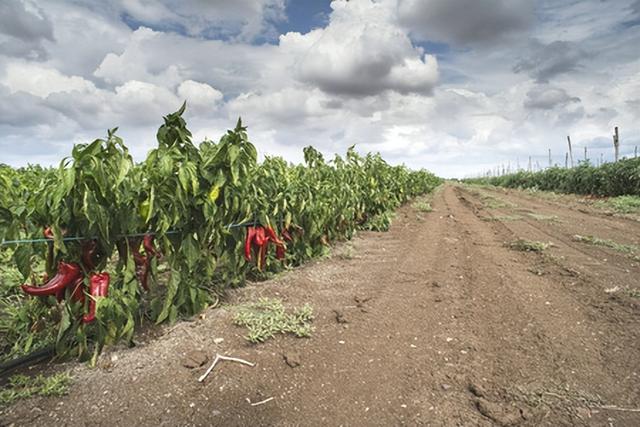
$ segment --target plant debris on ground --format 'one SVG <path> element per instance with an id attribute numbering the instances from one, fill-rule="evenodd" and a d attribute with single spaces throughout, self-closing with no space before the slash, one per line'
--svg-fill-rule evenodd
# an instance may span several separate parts
<path id="1" fill-rule="evenodd" d="M 298 337 L 310 337 L 312 330 L 311 322 L 313 319 L 313 308 L 308 304 L 303 305 L 302 307 L 293 309 L 289 314 L 280 299 L 262 298 L 255 303 L 250 303 L 239 305 L 236 309 L 234 320 L 235 325 L 246 327 L 249 332 L 245 338 L 250 342 L 255 343 L 263 342 L 277 334 L 282 334 L 291 333 Z"/>
<path id="2" fill-rule="evenodd" d="M 623 253 L 629 254 L 633 254 L 640 251 L 640 247 L 633 245 L 621 244 L 608 239 L 602 239 L 594 236 L 590 236 L 574 235 L 573 238 L 577 241 L 597 246 L 601 246 L 610 248 Z"/>
<path id="3" fill-rule="evenodd" d="M 71 383 L 71 377 L 68 373 L 64 372 L 49 376 L 39 375 L 32 377 L 24 375 L 15 375 L 9 378 L 9 384 L 2 390 L 0 390 L 0 405 L 9 405 L 17 400 L 35 396 L 61 396 L 67 393 L 68 388 Z"/>
<path id="4" fill-rule="evenodd" d="M 421 212 L 428 213 L 428 212 L 432 212 L 433 208 L 429 202 L 424 200 L 413 202 L 412 207 L 415 209 Z"/>
<path id="5" fill-rule="evenodd" d="M 510 249 L 518 251 L 529 252 L 541 252 L 547 249 L 551 244 L 537 241 L 532 241 L 524 239 L 519 239 L 511 242 L 507 245 Z"/>

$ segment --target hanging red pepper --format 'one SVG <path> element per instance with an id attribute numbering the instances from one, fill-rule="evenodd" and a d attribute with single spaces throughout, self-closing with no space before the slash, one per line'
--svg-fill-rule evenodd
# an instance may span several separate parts
<path id="1" fill-rule="evenodd" d="M 43 296 L 56 295 L 60 291 L 64 292 L 64 289 L 68 286 L 72 284 L 78 279 L 82 277 L 82 268 L 77 264 L 60 261 L 56 275 L 43 286 L 34 286 L 26 284 L 21 285 L 22 290 L 29 295 L 38 296 Z"/>
<path id="2" fill-rule="evenodd" d="M 252 258 L 251 254 L 252 244 L 255 238 L 256 230 L 256 228 L 252 226 L 248 226 L 250 227 L 247 227 L 247 233 L 245 241 L 244 253 L 245 259 L 250 262 Z"/>
<path id="3" fill-rule="evenodd" d="M 80 278 L 76 280 L 72 286 L 73 290 L 71 295 L 72 301 L 74 301 L 84 303 L 85 298 L 84 287 L 84 279 L 85 278 L 81 277 Z"/>
<path id="4" fill-rule="evenodd" d="M 54 239 L 53 231 L 52 231 L 51 227 L 47 227 L 43 230 L 43 234 L 46 239 Z"/>
<path id="5" fill-rule="evenodd" d="M 151 269 L 151 259 L 154 257 L 161 258 L 162 254 L 155 248 L 154 241 L 154 235 L 150 234 L 144 234 L 142 241 L 142 245 L 145 252 L 144 256 L 140 251 L 140 239 L 136 238 L 129 238 L 128 241 L 136 268 L 136 276 L 144 289 L 147 291 L 149 290 L 148 281 L 149 273 Z"/>
<path id="6" fill-rule="evenodd" d="M 81 258 L 82 264 L 86 271 L 89 272 L 95 269 L 95 260 L 97 252 L 97 242 L 94 240 L 90 240 L 81 242 L 81 252 L 82 250 Z"/>
<path id="7" fill-rule="evenodd" d="M 266 240 L 266 236 L 264 227 L 260 226 L 256 226 L 255 229 L 254 241 L 255 245 L 259 247 L 264 245 L 264 244 Z"/>
<path id="8" fill-rule="evenodd" d="M 43 231 L 43 234 L 46 239 L 50 239 L 53 240 L 54 238 L 54 236 L 52 228 L 49 226 L 47 227 L 45 227 Z M 63 236 L 67 234 L 67 230 L 63 228 L 62 230 L 61 228 L 62 234 Z"/>
<path id="9" fill-rule="evenodd" d="M 284 240 L 289 242 L 293 240 L 288 230 L 286 228 L 282 230 L 281 234 Z"/>
<path id="10" fill-rule="evenodd" d="M 95 274 L 90 277 L 90 282 L 89 291 L 91 298 L 89 304 L 89 312 L 83 315 L 83 323 L 90 323 L 94 321 L 96 317 L 96 299 L 100 297 L 107 297 L 108 293 L 108 289 L 110 281 L 110 277 L 108 273 L 104 272 L 103 273 Z"/>
<path id="11" fill-rule="evenodd" d="M 148 283 L 148 269 L 149 265 L 148 258 L 150 257 L 140 254 L 140 240 L 136 238 L 129 238 L 128 241 L 134 261 L 136 273 L 136 276 L 141 284 L 144 290 L 147 291 L 149 290 Z"/>
<path id="12" fill-rule="evenodd" d="M 279 261 L 285 259 L 286 245 L 282 240 L 280 240 L 274 230 L 270 227 L 266 227 L 265 230 L 268 239 L 276 245 L 276 257 Z"/>
<path id="13" fill-rule="evenodd" d="M 258 225 L 254 238 L 254 243 L 258 250 L 257 261 L 257 267 L 260 272 L 265 264 L 266 256 L 266 250 L 269 242 L 267 237 L 265 231 L 264 227 Z"/>
<path id="14" fill-rule="evenodd" d="M 66 289 L 72 289 L 71 294 L 71 299 L 75 302 L 79 302 L 83 303 L 85 298 L 84 289 L 84 277 L 80 277 L 66 288 L 62 289 L 56 293 L 56 298 L 59 303 L 64 299 L 65 295 Z"/>
<path id="15" fill-rule="evenodd" d="M 257 251 L 257 257 L 256 261 L 258 270 L 261 271 L 266 264 L 266 258 L 269 244 L 273 242 L 276 246 L 276 257 L 281 260 L 285 258 L 286 244 L 277 235 L 273 228 L 269 227 L 257 226 L 255 227 L 248 227 L 247 232 L 247 236 L 245 242 L 245 257 L 249 262 L 251 259 L 251 253 L 252 245 Z"/>
<path id="16" fill-rule="evenodd" d="M 161 256 L 160 252 L 157 251 L 154 245 L 154 235 L 150 234 L 146 234 L 143 238 L 143 242 L 142 244 L 145 251 L 148 257 L 153 257 L 160 258 Z"/>
<path id="17" fill-rule="evenodd" d="M 279 239 L 273 228 L 269 227 L 265 227 L 265 233 L 268 239 L 277 245 L 284 245 L 284 242 Z"/>

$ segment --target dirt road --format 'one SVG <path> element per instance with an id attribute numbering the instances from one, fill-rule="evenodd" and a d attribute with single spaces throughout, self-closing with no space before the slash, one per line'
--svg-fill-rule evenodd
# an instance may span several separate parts
<path id="1" fill-rule="evenodd" d="M 217 425 L 224 426 L 355 425 L 547 425 L 640 426 L 640 264 L 633 254 L 574 240 L 574 235 L 592 235 L 626 245 L 640 244 L 640 222 L 607 216 L 593 210 L 517 192 L 469 188 L 449 184 L 432 196 L 433 212 L 423 213 L 408 205 L 401 209 L 389 233 L 361 233 L 351 242 L 337 246 L 331 258 L 317 261 L 275 279 L 233 292 L 228 304 L 255 300 L 262 296 L 281 298 L 289 307 L 309 302 L 315 311 L 314 332 L 310 340 L 284 336 L 253 346 L 242 338 L 244 331 L 232 324 L 232 307 L 207 310 L 204 317 L 181 323 L 131 349 L 120 349 L 104 356 L 96 370 L 71 363 L 74 384 L 66 398 L 33 398 L 0 412 L 0 424 L 31 425 Z M 183 366 L 185 354 L 195 350 L 231 355 L 256 362 L 255 368 L 229 363 L 221 365 L 202 383 L 196 381 L 206 367 L 190 369 Z M 515 251 L 504 244 L 520 238 L 553 244 L 541 253 Z M 249 404 L 274 398 L 255 407 Z"/>

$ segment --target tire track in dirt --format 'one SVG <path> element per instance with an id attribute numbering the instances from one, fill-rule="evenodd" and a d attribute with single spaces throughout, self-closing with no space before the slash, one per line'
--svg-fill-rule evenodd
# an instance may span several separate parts
<path id="1" fill-rule="evenodd" d="M 601 294 L 608 288 L 619 287 L 636 287 L 639 282 L 635 279 L 640 273 L 640 263 L 630 259 L 626 255 L 607 248 L 592 246 L 575 241 L 573 237 L 577 231 L 573 221 L 566 217 L 560 222 L 539 221 L 524 217 L 514 221 L 493 221 L 494 227 L 502 227 L 505 231 L 505 241 L 510 239 L 523 238 L 553 242 L 557 246 L 550 249 L 553 254 L 545 260 L 554 263 L 575 277 L 579 275 L 582 283 L 595 288 L 593 290 Z M 638 306 L 631 301 L 626 301 L 631 314 L 638 315 Z M 507 214 L 511 211 L 504 209 L 495 209 L 496 213 Z M 544 210 L 548 207 L 542 200 L 539 209 Z M 475 198 L 469 192 L 459 188 L 470 198 Z M 476 200 L 477 205 L 482 209 L 482 202 Z M 590 223 L 589 228 L 593 230 L 596 225 Z M 498 214 L 493 218 L 502 218 Z"/>
<path id="2" fill-rule="evenodd" d="M 552 250 L 559 254 L 552 260 L 566 271 L 576 271 L 565 265 L 570 262 L 581 271 L 579 277 L 563 274 L 561 270 L 550 268 L 549 277 L 564 284 L 563 288 L 571 298 L 575 307 L 581 311 L 583 320 L 578 320 L 596 335 L 601 343 L 592 349 L 592 353 L 600 354 L 600 362 L 591 367 L 590 371 L 601 369 L 616 381 L 609 383 L 610 398 L 627 403 L 638 402 L 637 374 L 621 375 L 620 366 L 626 366 L 633 372 L 637 372 L 640 360 L 637 349 L 639 320 L 637 303 L 621 304 L 617 297 L 609 297 L 604 293 L 602 279 L 590 273 L 594 265 L 588 261 L 595 256 L 572 247 L 571 243 L 557 237 L 560 233 L 554 229 L 562 225 L 553 224 L 554 234 L 543 228 L 549 224 L 518 220 L 518 221 L 494 221 L 490 223 L 496 233 L 506 239 L 521 238 L 535 239 L 537 233 L 553 237 L 555 241 L 560 240 L 562 244 Z M 481 203 L 469 192 L 459 189 L 460 196 L 466 199 L 475 215 L 479 215 Z M 628 281 L 631 276 L 625 273 L 617 266 L 605 265 L 606 275 L 615 277 L 613 281 L 625 279 Z M 602 378 L 597 381 L 580 384 L 583 390 L 602 394 L 601 390 L 593 388 L 594 385 L 603 385 L 607 382 Z M 534 266 L 541 262 L 548 268 L 549 263 L 545 256 L 531 254 L 525 256 L 534 260 Z M 572 250 L 580 256 L 571 257 L 564 255 Z M 550 298 L 557 298 L 547 289 Z M 569 320 L 569 316 L 562 316 L 564 320 Z M 632 354 L 628 353 L 628 349 L 633 349 Z M 583 336 L 582 341 L 589 338 Z M 542 202 L 542 209 L 546 208 Z"/>
<path id="3" fill-rule="evenodd" d="M 547 197 L 545 192 L 538 194 L 534 193 L 530 193 L 525 190 L 521 190 L 492 187 L 483 187 L 483 191 L 496 195 L 501 198 L 509 200 L 517 200 L 519 205 L 526 205 L 532 207 L 534 211 L 539 211 L 541 205 L 548 209 L 555 211 L 561 212 L 573 218 L 578 222 L 585 221 L 592 221 L 597 220 L 601 228 L 608 228 L 610 231 L 615 230 L 623 232 L 627 232 L 632 231 L 634 235 L 640 236 L 640 217 L 607 211 L 591 205 L 584 200 L 587 200 L 576 195 L 556 195 L 552 198 Z"/>
<path id="4" fill-rule="evenodd" d="M 521 209 L 515 209 L 516 211 L 524 209 L 557 217 L 565 224 L 557 224 L 552 221 L 547 224 L 557 230 L 563 230 L 563 227 L 572 230 L 573 234 L 592 234 L 596 231 L 615 237 L 622 243 L 640 244 L 640 222 L 622 217 L 606 214 L 595 208 L 584 209 L 580 211 L 568 205 L 562 205 L 544 198 L 526 195 L 523 191 L 511 190 L 505 191 L 489 188 L 482 188 L 489 194 L 501 200 L 516 204 Z M 525 216 L 524 218 L 529 221 L 533 218 Z"/>

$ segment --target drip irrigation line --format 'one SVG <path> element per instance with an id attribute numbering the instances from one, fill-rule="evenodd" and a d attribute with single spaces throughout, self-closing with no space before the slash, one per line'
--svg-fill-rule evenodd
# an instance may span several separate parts
<path id="1" fill-rule="evenodd" d="M 52 243 L 54 239 L 42 238 L 35 239 L 29 239 L 7 240 L 0 242 L 0 246 L 19 244 L 44 243 Z M 96 237 L 91 237 L 72 236 L 68 237 L 63 237 L 62 241 L 74 241 L 93 240 L 98 238 Z M 159 234 L 154 232 L 148 232 L 144 233 L 139 233 L 122 235 L 116 236 L 120 238 L 139 237 L 143 237 L 146 235 L 154 235 Z M 179 233 L 178 231 L 168 231 L 164 234 L 170 235 Z"/>
<path id="2" fill-rule="evenodd" d="M 4 362 L 0 364 L 0 376 L 3 376 L 12 371 L 21 367 L 22 367 L 37 363 L 50 358 L 55 354 L 55 347 L 51 345 L 39 350 L 37 350 L 29 354 Z"/>
<path id="3" fill-rule="evenodd" d="M 35 239 L 28 239 L 6 240 L 0 241 L 0 246 L 41 243 L 50 243 L 54 240 L 46 238 L 37 238 Z M 230 224 L 225 227 L 228 229 L 242 227 L 255 226 L 260 224 L 255 220 L 242 223 L 234 224 Z M 62 242 L 73 241 L 93 240 L 98 238 L 96 237 L 69 236 L 71 237 L 63 237 Z M 146 232 L 144 233 L 139 233 L 122 235 L 116 236 L 120 238 L 139 237 L 143 237 L 146 235 L 154 235 L 159 234 L 154 232 Z M 164 234 L 170 235 L 179 233 L 179 231 L 175 231 L 168 231 Z M 281 218 L 278 222 L 282 222 Z"/>

